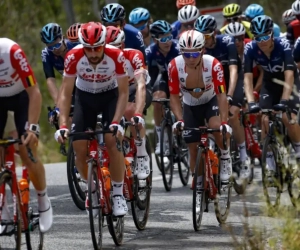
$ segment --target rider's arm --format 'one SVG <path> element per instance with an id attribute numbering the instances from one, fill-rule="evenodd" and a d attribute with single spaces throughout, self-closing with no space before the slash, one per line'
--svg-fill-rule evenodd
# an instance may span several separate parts
<path id="1" fill-rule="evenodd" d="M 290 23 L 287 28 L 287 32 L 286 37 L 288 41 L 289 41 L 291 45 L 294 45 L 294 39 L 295 41 L 293 27 L 291 24 L 292 23 Z"/>
<path id="2" fill-rule="evenodd" d="M 300 36 L 296 41 L 294 47 L 293 54 L 294 60 L 297 64 L 298 69 L 300 69 Z"/>
<path id="3" fill-rule="evenodd" d="M 253 89 L 253 65 L 254 61 L 252 55 L 252 42 L 248 43 L 247 43 L 244 49 L 244 89 L 245 93 L 248 103 L 250 102 L 254 102 Z"/>
<path id="4" fill-rule="evenodd" d="M 176 68 L 176 64 L 174 59 L 169 63 L 168 68 L 168 82 L 170 94 L 170 105 L 171 109 L 175 116 L 178 121 L 183 120 L 182 108 L 180 99 L 179 95 L 180 91 L 179 86 L 179 81 L 178 72 Z"/>
<path id="5" fill-rule="evenodd" d="M 294 81 L 294 70 L 296 70 L 295 68 L 294 59 L 292 54 L 292 50 L 289 42 L 285 39 L 284 38 L 281 42 L 282 47 L 283 45 L 284 53 L 284 68 L 285 82 L 283 90 L 282 97 L 281 98 L 285 100 L 289 100 L 290 98 L 291 93 L 293 89 Z"/>
<path id="6" fill-rule="evenodd" d="M 230 77 L 229 82 L 229 86 L 227 94 L 231 96 L 233 96 L 236 86 L 238 78 L 238 54 L 234 41 L 233 37 L 230 37 L 230 40 L 228 40 L 228 44 L 227 46 L 228 52 L 229 70 Z"/>
<path id="7" fill-rule="evenodd" d="M 218 103 L 221 122 L 227 123 L 228 117 L 228 107 L 226 93 L 226 87 L 224 77 L 224 71 L 222 66 L 220 62 L 216 59 L 213 60 L 212 69 L 212 80 L 214 85 L 214 89 L 217 96 Z"/>
<path id="8" fill-rule="evenodd" d="M 256 85 L 253 91 L 259 92 L 261 88 L 263 79 L 263 70 L 261 66 L 257 65 L 258 73 L 259 75 L 257 80 Z"/>
<path id="9" fill-rule="evenodd" d="M 145 50 L 145 46 L 143 36 L 140 31 L 139 31 L 136 36 L 136 40 L 134 49 L 136 49 L 142 52 L 142 53 L 145 59 L 146 55 Z"/>

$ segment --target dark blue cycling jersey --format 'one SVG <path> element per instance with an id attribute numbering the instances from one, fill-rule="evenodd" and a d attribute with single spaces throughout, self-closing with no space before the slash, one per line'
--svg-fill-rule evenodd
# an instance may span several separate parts
<path id="1" fill-rule="evenodd" d="M 125 34 L 125 48 L 128 48 L 140 50 L 143 54 L 145 58 L 145 48 L 143 38 L 143 36 L 140 31 L 131 25 L 126 23 L 123 29 L 123 30 Z"/>
<path id="2" fill-rule="evenodd" d="M 274 47 L 269 58 L 260 50 L 257 44 L 254 40 L 246 44 L 244 51 L 244 73 L 253 73 L 253 62 L 254 62 L 262 67 L 264 72 L 264 79 L 269 79 L 276 78 L 284 81 L 284 71 L 289 70 L 296 70 L 296 67 L 292 53 L 292 49 L 290 44 L 288 40 L 284 38 L 276 37 L 278 38 L 274 38 Z"/>
<path id="3" fill-rule="evenodd" d="M 54 69 L 55 69 L 61 74 L 63 74 L 64 66 L 64 58 L 60 56 L 57 56 L 47 49 L 47 47 L 43 49 L 41 54 L 43 65 L 43 67 L 46 79 L 51 77 L 55 78 L 55 74 Z M 64 39 L 65 45 L 66 43 L 67 49 L 68 51 L 79 44 L 80 43 L 73 43 L 66 39 Z"/>
<path id="4" fill-rule="evenodd" d="M 178 39 L 179 33 L 181 28 L 181 24 L 180 21 L 176 20 L 178 21 L 175 21 L 175 22 L 171 24 L 172 30 L 172 34 L 174 39 Z"/>
<path id="5" fill-rule="evenodd" d="M 294 60 L 297 64 L 298 63 L 300 62 L 300 37 L 298 38 L 297 39 L 295 43 L 293 53 Z"/>

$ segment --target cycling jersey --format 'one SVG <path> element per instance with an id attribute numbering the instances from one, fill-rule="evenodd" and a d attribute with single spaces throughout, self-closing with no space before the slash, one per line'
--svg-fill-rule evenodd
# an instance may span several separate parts
<path id="1" fill-rule="evenodd" d="M 254 37 L 250 30 L 250 27 L 251 23 L 247 21 L 241 21 L 241 22 L 245 28 L 246 32 L 245 37 L 246 35 L 246 38 L 254 39 L 252 38 Z M 228 24 L 224 26 L 220 29 L 220 31 L 223 35 L 224 34 L 227 26 L 228 26 Z"/>
<path id="2" fill-rule="evenodd" d="M 259 71 L 257 66 L 255 62 L 253 64 L 253 72 L 252 70 L 253 74 L 253 79 L 254 77 L 257 81 L 257 79 L 259 75 Z M 251 39 L 247 38 L 245 38 L 244 41 L 244 46 L 248 43 L 252 41 Z M 242 61 L 243 69 L 244 67 L 244 62 L 245 60 L 244 56 Z"/>
<path id="3" fill-rule="evenodd" d="M 178 39 L 180 33 L 181 25 L 180 21 L 176 20 L 178 21 L 175 21 L 175 22 L 171 24 L 172 30 L 172 34 L 174 39 Z"/>
<path id="4" fill-rule="evenodd" d="M 291 45 L 295 45 L 294 44 L 296 40 L 300 35 L 300 21 L 298 20 L 294 20 L 288 25 L 287 29 L 287 33 L 286 37 L 289 41 Z"/>
<path id="5" fill-rule="evenodd" d="M 245 46 L 244 53 L 244 73 L 252 73 L 253 62 L 254 62 L 262 67 L 264 72 L 264 78 L 267 79 L 278 78 L 276 79 L 284 80 L 284 70 L 296 70 L 296 67 L 294 63 L 294 59 L 293 59 L 291 46 L 288 40 L 283 38 L 274 38 L 274 47 L 269 58 L 260 50 L 256 42 L 257 41 L 252 41 Z"/>
<path id="6" fill-rule="evenodd" d="M 298 63 L 300 62 L 300 37 L 298 37 L 295 43 L 293 53 L 294 60 L 297 64 Z"/>
<path id="7" fill-rule="evenodd" d="M 65 67 L 64 72 L 64 76 L 69 77 L 77 77 L 76 82 L 76 87 L 81 90 L 85 92 L 94 93 L 92 94 L 104 92 L 117 88 L 118 86 L 116 79 L 117 77 L 121 77 L 126 75 L 125 67 L 125 60 L 124 53 L 119 49 L 115 47 L 110 45 L 106 45 L 104 49 L 104 56 L 102 61 L 98 64 L 95 69 L 91 66 L 87 58 L 84 53 L 83 47 L 82 45 L 78 45 L 67 53 L 64 64 Z"/>
<path id="8" fill-rule="evenodd" d="M 31 68 L 25 54 L 19 45 L 15 42 L 10 39 L 6 38 L 0 38 L 0 97 L 10 97 L 19 94 L 27 88 L 36 85 L 36 80 L 34 76 Z"/>
<path id="9" fill-rule="evenodd" d="M 48 50 L 46 46 L 42 51 L 41 54 L 41 56 L 43 64 L 43 68 L 46 79 L 51 77 L 54 78 L 55 78 L 55 74 L 54 69 L 55 69 L 61 74 L 63 74 L 64 66 L 64 58 L 60 56 L 55 55 L 53 52 Z M 68 51 L 70 50 L 79 44 L 80 43 L 73 43 L 66 39 L 64 39 L 64 42 L 66 46 Z"/>
<path id="10" fill-rule="evenodd" d="M 128 48 L 140 50 L 143 54 L 145 58 L 145 47 L 143 39 L 143 36 L 140 31 L 131 25 L 126 23 L 123 29 L 123 30 L 125 34 L 125 48 Z"/>
<path id="11" fill-rule="evenodd" d="M 186 67 L 183 56 L 181 55 L 175 58 L 169 63 L 168 68 L 169 82 L 168 80 L 170 94 L 179 94 L 181 89 L 183 96 L 183 103 L 184 103 L 190 106 L 194 106 L 201 105 L 207 103 L 217 94 L 222 93 L 226 93 L 226 89 L 225 85 L 223 68 L 220 62 L 215 58 L 209 55 L 203 55 L 202 62 L 203 62 L 202 71 L 203 82 L 205 86 L 204 92 L 199 98 L 195 98 L 185 89 L 186 85 L 186 80 L 187 76 L 186 71 Z"/>

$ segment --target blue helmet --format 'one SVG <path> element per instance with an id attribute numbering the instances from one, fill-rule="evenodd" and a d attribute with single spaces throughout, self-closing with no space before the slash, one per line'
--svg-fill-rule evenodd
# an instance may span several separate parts
<path id="1" fill-rule="evenodd" d="M 210 15 L 203 15 L 199 17 L 198 17 L 194 24 L 194 27 L 197 31 L 202 32 L 214 32 L 217 27 L 217 23 L 214 17 Z"/>
<path id="2" fill-rule="evenodd" d="M 281 30 L 279 26 L 277 24 L 273 23 L 273 36 L 276 37 L 280 37 Z"/>
<path id="3" fill-rule="evenodd" d="M 129 15 L 129 23 L 135 25 L 143 21 L 148 21 L 150 18 L 150 14 L 148 10 L 144 8 L 140 7 L 139 7 L 132 10 Z"/>
<path id="4" fill-rule="evenodd" d="M 251 20 L 257 16 L 262 15 L 264 15 L 264 10 L 262 6 L 258 4 L 252 4 L 250 5 L 246 8 L 246 9 L 244 13 L 247 18 L 251 19 Z"/>
<path id="5" fill-rule="evenodd" d="M 62 37 L 62 30 L 60 26 L 56 23 L 49 23 L 43 27 L 40 33 L 41 37 L 41 41 L 46 44 L 49 44 L 55 41 L 57 38 Z"/>
<path id="6" fill-rule="evenodd" d="M 114 23 L 118 21 L 122 21 L 121 22 L 125 20 L 126 14 L 124 7 L 122 5 L 115 3 L 113 4 L 108 4 L 105 6 L 103 8 L 100 13 L 100 17 L 102 22 L 107 23 Z"/>
<path id="7" fill-rule="evenodd" d="M 251 32 L 254 36 L 266 34 L 272 31 L 273 31 L 273 21 L 269 16 L 263 15 L 261 15 L 256 17 L 251 21 L 250 30 Z"/>
<path id="8" fill-rule="evenodd" d="M 170 24 L 167 22 L 163 20 L 159 20 L 150 25 L 150 32 L 152 37 L 156 38 L 160 35 L 164 35 L 165 34 L 170 33 L 172 32 L 172 28 Z"/>

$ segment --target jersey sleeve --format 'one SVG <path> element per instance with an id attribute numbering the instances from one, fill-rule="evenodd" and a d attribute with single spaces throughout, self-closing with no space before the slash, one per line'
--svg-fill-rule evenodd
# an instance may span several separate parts
<path id="1" fill-rule="evenodd" d="M 177 95 L 178 95 L 180 91 L 179 86 L 179 78 L 177 69 L 175 59 L 173 59 L 168 65 L 168 82 L 170 94 Z"/>
<path id="2" fill-rule="evenodd" d="M 21 80 L 25 89 L 36 85 L 36 80 L 34 76 L 33 72 L 29 64 L 25 54 L 21 48 L 18 44 L 15 44 L 11 47 L 10 52 L 10 58 L 12 67 L 14 68 L 16 72 L 15 72 Z"/>
<path id="3" fill-rule="evenodd" d="M 117 78 L 118 77 L 122 77 L 126 75 L 127 74 L 126 71 L 126 61 L 124 53 L 119 49 L 115 49 L 117 50 L 116 53 L 116 59 L 114 60 L 115 64 L 115 69 Z"/>
<path id="4" fill-rule="evenodd" d="M 294 70 L 295 68 L 294 60 L 291 46 L 290 42 L 286 39 L 282 38 L 284 39 L 281 39 L 280 44 L 282 46 L 284 57 L 284 70 Z"/>
<path id="5" fill-rule="evenodd" d="M 146 68 L 145 59 L 144 61 L 144 56 L 141 51 L 137 50 L 133 50 L 131 51 L 130 52 L 130 59 L 129 57 L 130 62 L 133 67 L 134 70 L 141 69 L 139 68 L 144 68 L 144 69 Z"/>
<path id="6" fill-rule="evenodd" d="M 244 48 L 244 73 L 253 73 L 253 67 L 254 63 L 253 56 L 253 46 L 252 42 L 250 42 L 246 44 Z"/>
<path id="7" fill-rule="evenodd" d="M 146 57 L 145 50 L 145 46 L 143 38 L 143 34 L 142 36 L 141 32 L 138 32 L 136 36 L 136 45 L 134 49 L 136 49 L 142 52 L 143 56 Z"/>
<path id="8" fill-rule="evenodd" d="M 294 44 L 293 56 L 296 63 L 299 63 L 300 61 L 300 36 L 296 41 L 295 46 Z"/>
<path id="9" fill-rule="evenodd" d="M 294 43 L 294 35 L 292 23 L 294 22 L 292 22 L 288 25 L 287 30 L 286 39 L 287 37 L 287 39 L 290 43 L 292 46 Z"/>
<path id="10" fill-rule="evenodd" d="M 77 62 L 78 62 L 76 58 L 76 51 L 78 55 L 78 50 L 74 49 L 72 49 L 66 54 L 64 62 L 64 72 L 63 76 L 66 77 L 76 77 L 77 73 Z"/>
<path id="11" fill-rule="evenodd" d="M 47 79 L 51 77 L 55 78 L 55 74 L 53 66 L 52 66 L 50 61 L 49 60 L 49 55 L 46 48 L 44 49 L 43 49 L 41 53 L 41 57 L 43 65 L 44 75 L 45 73 L 45 78 Z"/>
<path id="12" fill-rule="evenodd" d="M 230 36 L 223 37 L 223 38 L 227 44 L 228 56 L 229 65 L 238 65 L 238 53 L 235 44 L 234 38 Z"/>
<path id="13" fill-rule="evenodd" d="M 218 95 L 219 94 L 226 93 L 226 88 L 224 76 L 224 72 L 222 64 L 215 58 L 214 59 L 212 63 L 212 79 L 214 86 L 215 93 Z"/>

